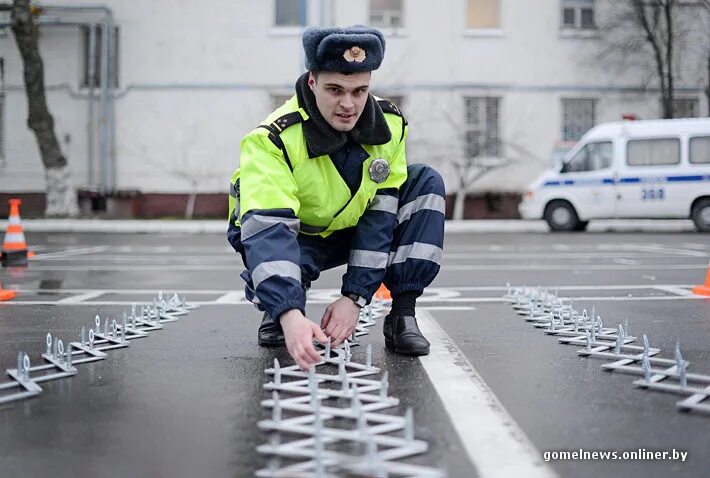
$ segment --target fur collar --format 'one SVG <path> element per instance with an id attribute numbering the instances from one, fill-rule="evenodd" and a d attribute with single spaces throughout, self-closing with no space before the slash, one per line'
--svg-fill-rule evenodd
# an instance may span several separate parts
<path id="1" fill-rule="evenodd" d="M 308 71 L 296 81 L 296 93 L 299 106 L 304 109 L 309 116 L 309 120 L 303 122 L 303 130 L 310 158 L 331 154 L 343 147 L 349 139 L 356 144 L 375 145 L 385 144 L 391 140 L 391 133 L 381 108 L 372 95 L 368 95 L 368 99 L 361 116 L 351 132 L 340 132 L 332 128 L 322 116 L 317 107 L 315 96 L 307 84 Z"/>

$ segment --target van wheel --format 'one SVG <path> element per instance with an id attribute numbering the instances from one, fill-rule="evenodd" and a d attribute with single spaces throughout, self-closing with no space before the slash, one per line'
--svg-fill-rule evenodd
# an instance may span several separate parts
<path id="1" fill-rule="evenodd" d="M 708 198 L 699 200 L 692 210 L 691 216 L 694 223 L 699 232 L 710 232 L 710 199 Z"/>
<path id="2" fill-rule="evenodd" d="M 577 214 L 573 206 L 569 203 L 565 201 L 553 201 L 545 208 L 544 218 L 552 231 L 575 231 L 581 225 Z"/>
<path id="3" fill-rule="evenodd" d="M 589 221 L 579 221 L 577 225 L 574 229 L 574 231 L 584 231 L 586 230 L 589 223 Z"/>

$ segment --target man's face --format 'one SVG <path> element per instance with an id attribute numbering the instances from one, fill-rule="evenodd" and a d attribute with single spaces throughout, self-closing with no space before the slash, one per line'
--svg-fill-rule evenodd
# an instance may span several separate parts
<path id="1" fill-rule="evenodd" d="M 345 132 L 352 130 L 360 117 L 367 101 L 371 72 L 352 73 L 347 75 L 335 72 L 319 72 L 317 80 L 311 71 L 308 79 L 308 83 L 315 96 L 318 109 L 329 125 L 338 131 Z"/>

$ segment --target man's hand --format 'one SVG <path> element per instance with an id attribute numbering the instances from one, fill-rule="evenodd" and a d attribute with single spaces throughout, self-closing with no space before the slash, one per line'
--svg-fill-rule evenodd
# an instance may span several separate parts
<path id="1" fill-rule="evenodd" d="M 359 317 L 360 307 L 347 297 L 341 297 L 329 305 L 328 305 L 321 321 L 321 327 L 330 338 L 333 348 L 338 345 L 351 335 L 356 326 Z"/>
<path id="2" fill-rule="evenodd" d="M 313 337 L 323 344 L 329 340 L 321 329 L 314 323 L 309 320 L 297 309 L 291 309 L 280 315 L 280 322 L 283 329 L 287 349 L 289 353 L 303 371 L 307 371 L 313 365 L 318 363 L 321 359 L 312 342 Z"/>

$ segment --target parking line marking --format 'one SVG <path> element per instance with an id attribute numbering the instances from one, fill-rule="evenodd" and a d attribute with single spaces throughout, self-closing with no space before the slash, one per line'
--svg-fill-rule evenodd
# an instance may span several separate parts
<path id="1" fill-rule="evenodd" d="M 88 292 L 81 294 L 75 295 L 61 299 L 55 302 L 57 304 L 78 304 L 88 300 L 93 299 L 105 294 L 105 291 L 101 290 L 96 291 Z"/>
<path id="2" fill-rule="evenodd" d="M 86 254 L 91 254 L 97 252 L 103 252 L 109 249 L 109 246 L 95 246 L 93 247 L 88 247 L 71 249 L 55 252 L 40 254 L 36 254 L 34 258 L 36 260 L 55 259 Z"/>
<path id="3" fill-rule="evenodd" d="M 452 425 L 458 434 L 469 458 L 483 478 L 507 478 L 513 476 L 521 476 L 535 478 L 556 478 L 557 474 L 541 458 L 541 454 L 504 408 L 498 399 L 456 344 L 429 312 L 418 309 L 419 325 L 422 331 L 431 341 L 430 355 L 419 357 L 450 418 Z"/>
<path id="4" fill-rule="evenodd" d="M 237 303 L 245 300 L 244 292 L 240 291 L 233 291 L 222 295 L 213 302 L 221 304 Z"/>
<path id="5" fill-rule="evenodd" d="M 670 286 L 664 286 L 656 286 L 653 288 L 661 291 L 682 296 L 694 296 L 691 290 L 678 287 Z"/>
<path id="6" fill-rule="evenodd" d="M 707 270 L 707 262 L 703 260 L 703 264 L 658 264 L 636 265 L 612 265 L 568 264 L 552 265 L 532 264 L 528 265 L 518 264 L 476 264 L 464 265 L 442 264 L 441 272 L 462 271 L 544 271 L 560 270 L 564 271 L 579 270 L 652 270 L 656 271 L 669 270 Z M 219 271 L 235 271 L 239 266 L 235 264 L 196 264 L 158 264 L 154 265 L 134 264 L 91 264 L 74 266 L 70 265 L 60 265 L 32 264 L 32 270 L 37 271 L 132 271 L 138 272 L 147 271 L 202 271 L 206 272 Z M 334 268 L 335 272 L 341 269 Z"/>

